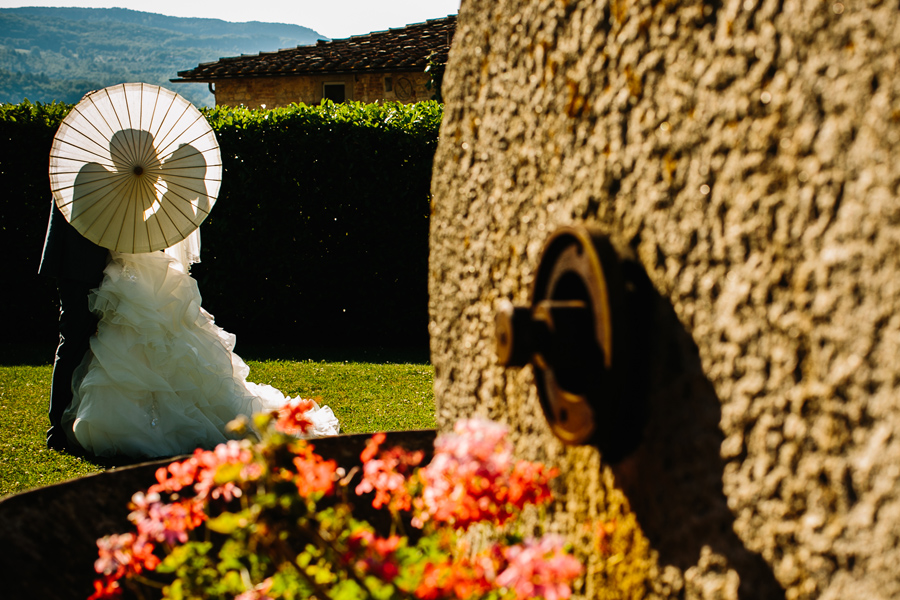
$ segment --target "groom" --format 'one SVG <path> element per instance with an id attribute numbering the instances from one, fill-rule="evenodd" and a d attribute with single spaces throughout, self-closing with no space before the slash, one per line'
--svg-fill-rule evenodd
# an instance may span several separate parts
<path id="1" fill-rule="evenodd" d="M 59 329 L 59 343 L 56 353 L 51 388 L 49 410 L 50 427 L 47 433 L 47 448 L 59 451 L 68 449 L 68 440 L 60 424 L 63 413 L 70 403 L 73 395 L 72 380 L 74 370 L 81 362 L 89 347 L 89 340 L 96 330 L 98 319 L 88 308 L 88 295 L 90 290 L 99 286 L 109 255 L 108 250 L 95 244 L 84 237 L 67 221 L 55 203 L 51 199 L 51 212 L 38 274 L 56 278 L 60 304 Z"/>

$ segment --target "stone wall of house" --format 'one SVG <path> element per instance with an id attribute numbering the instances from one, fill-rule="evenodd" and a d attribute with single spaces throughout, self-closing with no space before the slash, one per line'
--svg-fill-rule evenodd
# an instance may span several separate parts
<path id="1" fill-rule="evenodd" d="M 511 424 L 520 456 L 559 465 L 558 498 L 547 527 L 566 535 L 589 568 L 577 593 L 587 598 L 900 598 L 900 328 L 900 15 L 896 3 L 807 0 L 637 1 L 597 0 L 465 0 L 444 81 L 445 115 L 434 171 L 430 285 L 432 353 L 439 426 L 446 429 L 459 417 L 482 414 Z M 564 446 L 550 434 L 534 390 L 531 368 L 508 370 L 495 364 L 494 315 L 501 299 L 525 305 L 543 243 L 558 226 L 588 223 L 633 249 L 658 296 L 647 353 L 650 417 L 641 447 L 624 463 L 611 467 L 594 448 Z"/>
<path id="2" fill-rule="evenodd" d="M 344 83 L 346 99 L 369 103 L 377 101 L 393 101 L 409 103 L 430 99 L 432 94 L 426 87 L 428 76 L 421 72 L 398 72 L 393 73 L 338 74 L 332 75 L 265 77 L 220 80 L 215 86 L 216 105 L 235 106 L 243 105 L 253 108 L 264 106 L 271 108 L 286 106 L 294 102 L 300 102 L 310 105 L 319 104 L 323 97 L 323 84 L 328 83 Z M 385 81 L 390 78 L 389 86 Z"/>
<path id="3" fill-rule="evenodd" d="M 252 108 L 258 108 L 262 106 L 272 108 L 289 105 L 303 97 L 312 97 L 317 93 L 320 100 L 322 96 L 321 84 L 305 77 L 260 77 L 254 78 L 225 79 L 215 82 L 215 92 L 216 106 L 238 106 L 242 105 Z"/>

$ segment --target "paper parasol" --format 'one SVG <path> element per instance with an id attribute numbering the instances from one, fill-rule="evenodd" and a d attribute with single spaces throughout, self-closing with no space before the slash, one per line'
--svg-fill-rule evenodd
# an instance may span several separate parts
<path id="1" fill-rule="evenodd" d="M 63 120 L 54 139 L 50 156 L 50 183 L 55 202 L 68 221 L 84 236 L 100 246 L 120 252 L 139 253 L 165 249 L 184 239 L 198 227 L 212 209 L 219 191 L 222 172 L 221 156 L 215 134 L 201 113 L 189 102 L 174 92 L 149 84 L 129 83 L 110 87 L 91 93 L 81 100 Z"/>

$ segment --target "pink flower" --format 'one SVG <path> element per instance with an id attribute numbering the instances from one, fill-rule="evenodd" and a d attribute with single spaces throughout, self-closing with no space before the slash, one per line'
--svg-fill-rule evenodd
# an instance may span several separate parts
<path id="1" fill-rule="evenodd" d="M 493 581 L 495 570 L 494 557 L 487 555 L 480 555 L 471 559 L 463 557 L 457 559 L 434 563 L 427 563 L 420 581 L 414 592 L 416 597 L 425 600 L 440 600 L 454 597 L 463 600 L 483 595 L 494 589 Z"/>
<path id="2" fill-rule="evenodd" d="M 130 507 L 133 511 L 129 514 L 128 518 L 133 524 L 145 518 L 149 511 L 151 506 L 160 502 L 162 497 L 156 492 L 150 492 L 146 493 L 138 492 L 132 496 Z"/>
<path id="3" fill-rule="evenodd" d="M 201 504 L 189 498 L 169 503 L 159 502 L 153 502 L 144 509 L 135 510 L 129 515 L 129 519 L 134 523 L 141 538 L 169 544 L 184 543 L 188 541 L 187 532 L 196 528 L 206 519 L 206 515 Z"/>
<path id="4" fill-rule="evenodd" d="M 305 414 L 314 408 L 315 402 L 311 400 L 297 398 L 292 400 L 276 411 L 276 418 L 275 429 L 291 435 L 301 435 L 307 433 L 312 426 L 312 422 Z"/>
<path id="5" fill-rule="evenodd" d="M 179 499 L 164 503 L 157 491 L 151 491 L 145 494 L 140 492 L 133 495 L 131 505 L 132 512 L 128 515 L 128 519 L 135 524 L 139 539 L 171 544 L 187 542 L 188 538 L 187 532 L 196 528 L 206 520 L 205 502 L 198 498 L 171 496 Z M 167 486 L 167 479 L 162 484 L 151 486 L 151 490 Z"/>
<path id="6" fill-rule="evenodd" d="M 131 562 L 133 557 L 132 548 L 135 538 L 134 534 L 129 533 L 118 535 L 109 535 L 97 540 L 97 544 L 99 552 L 99 558 L 95 561 L 94 566 L 97 573 L 105 575 L 111 575 L 125 569 Z"/>
<path id="7" fill-rule="evenodd" d="M 113 576 L 105 576 L 94 581 L 94 593 L 86 600 L 109 600 L 121 598 L 123 591 L 117 577 Z"/>
<path id="8" fill-rule="evenodd" d="M 424 456 L 422 451 L 407 452 L 400 447 L 378 452 L 386 437 L 384 433 L 379 433 L 372 436 L 361 455 L 363 463 L 363 476 L 355 491 L 357 495 L 376 491 L 372 504 L 375 509 L 387 505 L 392 512 L 409 511 L 412 506 L 412 498 L 407 486 L 407 478 L 414 468 L 420 464 Z"/>
<path id="9" fill-rule="evenodd" d="M 222 467 L 239 466 L 238 473 L 242 474 L 248 471 L 246 464 L 252 462 L 253 455 L 247 444 L 235 441 L 217 446 L 213 451 L 198 450 L 189 458 L 180 462 L 174 462 L 156 471 L 156 483 L 145 492 L 133 494 L 129 520 L 135 524 L 137 532 L 98 539 L 99 557 L 95 563 L 95 569 L 111 580 L 98 580 L 95 585 L 95 597 L 101 598 L 121 593 L 121 589 L 114 580 L 147 570 L 154 570 L 160 561 L 153 553 L 153 541 L 172 545 L 188 542 L 188 532 L 196 528 L 207 519 L 206 506 L 208 498 L 222 498 L 227 501 L 241 495 L 241 490 L 232 479 L 240 481 L 241 477 L 232 473 L 221 474 Z M 185 490 L 193 491 L 194 495 L 183 495 Z"/>
<path id="10" fill-rule="evenodd" d="M 147 493 L 176 493 L 193 486 L 198 501 L 204 501 L 208 498 L 223 498 L 228 501 L 241 495 L 241 490 L 233 480 L 240 482 L 260 476 L 260 467 L 253 462 L 253 454 L 247 441 L 230 440 L 226 443 L 220 444 L 212 451 L 197 449 L 191 457 L 181 462 L 174 462 L 156 471 L 157 484 L 151 486 Z M 220 468 L 227 465 L 243 465 L 244 468 L 232 473 L 221 482 L 217 482 L 217 478 L 220 474 Z"/>
<path id="11" fill-rule="evenodd" d="M 514 516 L 526 505 L 546 502 L 551 498 L 548 480 L 557 474 L 553 469 L 545 471 L 542 465 L 524 462 L 512 463 L 512 445 L 506 440 L 507 430 L 503 425 L 481 419 L 458 421 L 453 434 L 439 436 L 435 443 L 436 452 L 432 462 L 419 472 L 424 487 L 421 496 L 414 503 L 416 511 L 412 524 L 422 528 L 426 522 L 448 523 L 458 528 L 466 528 L 473 523 L 487 520 L 502 525 Z"/>
<path id="12" fill-rule="evenodd" d="M 362 528 L 351 533 L 348 543 L 348 549 L 343 560 L 354 565 L 357 571 L 363 574 L 375 576 L 383 581 L 390 582 L 400 574 L 400 567 L 395 552 L 405 545 L 404 539 L 396 535 L 392 535 L 386 538 L 378 537 L 370 530 Z"/>
<path id="13" fill-rule="evenodd" d="M 145 570 L 154 570 L 161 560 L 153 553 L 154 546 L 141 536 L 135 536 L 132 532 L 119 535 L 109 535 L 97 540 L 99 558 L 94 563 L 95 572 L 104 576 L 94 582 L 95 591 L 90 598 L 94 600 L 105 598 L 117 598 L 121 595 L 122 590 L 118 580 L 122 578 L 138 574 Z"/>
<path id="14" fill-rule="evenodd" d="M 383 432 L 373 434 L 367 441 L 365 449 L 363 451 L 360 456 L 362 462 L 366 463 L 377 455 L 381 445 L 383 444 L 386 439 L 386 434 Z"/>
<path id="15" fill-rule="evenodd" d="M 309 497 L 315 494 L 330 494 L 334 489 L 334 483 L 336 478 L 337 466 L 335 460 L 325 460 L 314 452 L 314 446 L 301 441 L 292 447 L 295 454 L 293 462 L 297 472 L 294 478 L 294 482 L 301 497 Z"/>
<path id="16" fill-rule="evenodd" d="M 496 577 L 496 584 L 513 590 L 517 600 L 542 596 L 546 600 L 568 599 L 571 595 L 570 582 L 582 573 L 582 566 L 574 557 L 565 553 L 563 540 L 557 536 L 546 536 L 537 540 L 528 540 L 524 544 L 511 546 L 503 549 L 503 556 L 508 562 L 507 567 Z"/>
<path id="17" fill-rule="evenodd" d="M 435 442 L 436 453 L 442 453 L 452 455 L 461 462 L 474 462 L 483 463 L 493 470 L 500 471 L 506 470 L 510 464 L 513 448 L 506 438 L 509 430 L 506 426 L 487 419 L 475 418 L 459 420 L 454 427 L 454 434 L 440 436 Z"/>
<path id="18" fill-rule="evenodd" d="M 524 461 L 518 461 L 509 476 L 509 502 L 520 509 L 529 504 L 539 505 L 548 502 L 553 498 L 549 486 L 549 480 L 557 476 L 559 472 L 556 468 L 547 469 L 543 464 Z"/>
<path id="19" fill-rule="evenodd" d="M 155 475 L 158 483 L 150 487 L 147 493 L 173 493 L 178 492 L 184 488 L 192 486 L 195 481 L 198 464 L 196 458 L 192 457 L 182 462 L 173 462 L 166 467 L 162 467 L 157 470 Z"/>
<path id="20" fill-rule="evenodd" d="M 549 600 L 565 600 L 571 596 L 571 582 L 583 572 L 576 558 L 566 554 L 560 537 L 547 537 L 508 547 L 498 543 L 477 554 L 460 545 L 459 530 L 479 521 L 501 526 L 518 515 L 524 506 L 550 501 L 549 480 L 556 475 L 556 469 L 513 459 L 513 449 L 504 426 L 482 419 L 460 421 L 452 433 L 436 439 L 434 458 L 428 466 L 419 469 L 424 453 L 382 448 L 386 434 L 373 435 L 361 455 L 363 468 L 356 494 L 374 493 L 373 506 L 413 512 L 413 523 L 420 527 L 430 523 L 421 547 L 409 548 L 406 536 L 378 537 L 369 524 L 348 519 L 345 505 L 339 505 L 334 513 L 311 514 L 309 519 L 321 519 L 322 532 L 350 531 L 318 540 L 332 545 L 340 554 L 327 568 L 344 569 L 337 577 L 377 578 L 399 590 L 423 599 L 448 600 L 487 596 L 520 600 L 539 596 Z M 124 584 L 147 584 L 142 572 L 155 570 L 163 554 L 188 541 L 190 532 L 204 523 L 208 516 L 233 507 L 222 504 L 247 495 L 241 506 L 260 501 L 270 502 L 273 494 L 300 495 L 307 511 L 319 510 L 313 505 L 324 494 L 333 494 L 337 479 L 346 475 L 333 461 L 323 459 L 307 441 L 279 434 L 269 427 L 263 435 L 274 436 L 269 443 L 265 438 L 256 449 L 248 442 L 231 441 L 210 451 L 197 450 L 191 457 L 156 471 L 156 484 L 132 497 L 130 519 L 136 526 L 135 532 L 99 539 L 95 568 L 100 576 L 95 582 L 91 600 L 121 598 Z M 244 544 L 249 552 L 268 553 L 275 538 L 290 545 L 291 523 L 271 522 L 282 517 L 282 511 L 263 511 L 254 528 L 233 541 Z M 290 582 L 268 578 L 255 586 L 247 580 L 235 600 L 271 600 L 270 594 L 278 596 Z M 299 403 L 279 416 L 278 429 L 302 431 L 305 411 Z M 289 562 L 299 552 L 316 552 L 287 546 Z M 303 533 L 300 544 L 316 543 Z"/>
<path id="21" fill-rule="evenodd" d="M 252 478 L 252 473 L 259 473 L 253 461 L 253 455 L 248 442 L 244 441 L 231 440 L 226 443 L 220 444 L 212 451 L 197 450 L 191 460 L 197 464 L 194 489 L 199 500 L 222 498 L 226 501 L 230 501 L 234 498 L 241 496 L 242 492 L 238 484 Z M 233 470 L 223 478 L 223 467 L 240 465 L 244 468 Z"/>

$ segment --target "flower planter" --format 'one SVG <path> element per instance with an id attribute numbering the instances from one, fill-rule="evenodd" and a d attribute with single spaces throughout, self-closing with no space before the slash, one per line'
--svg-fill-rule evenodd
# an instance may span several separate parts
<path id="1" fill-rule="evenodd" d="M 93 564 L 97 557 L 96 540 L 102 536 L 127 530 L 131 525 L 127 519 L 131 495 L 155 483 L 155 471 L 173 461 L 176 457 L 115 469 L 8 497 L 0 501 L 0 544 L 4 549 L 0 570 L 4 583 L 4 598 L 39 598 L 43 600 L 83 600 L 93 592 L 92 583 L 95 576 Z M 361 464 L 359 457 L 369 438 L 369 433 L 320 438 L 313 441 L 316 452 L 326 459 L 332 459 L 348 471 Z M 432 430 L 387 432 L 386 444 L 426 452 L 426 461 L 430 460 L 436 433 Z M 373 509 L 369 502 L 359 501 L 353 510 L 370 518 L 376 527 L 389 524 L 389 516 Z M 348 487 L 354 487 L 359 479 L 358 474 Z"/>

